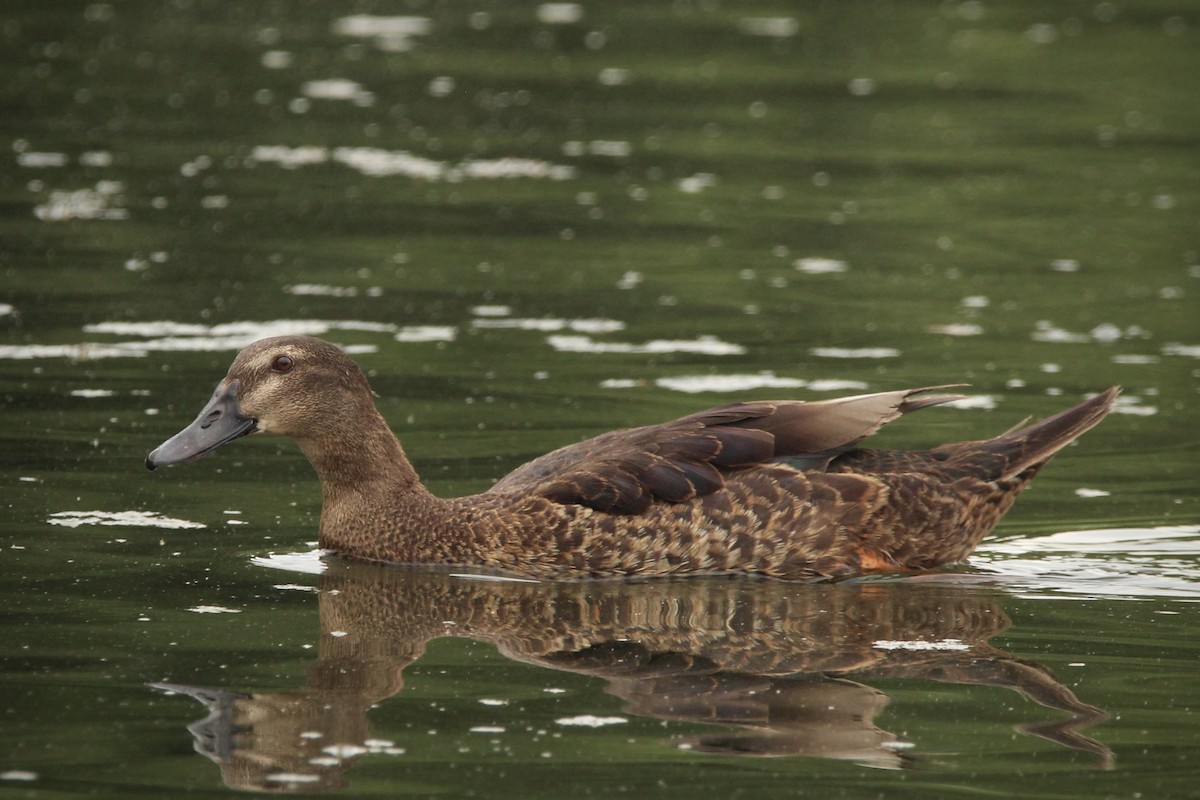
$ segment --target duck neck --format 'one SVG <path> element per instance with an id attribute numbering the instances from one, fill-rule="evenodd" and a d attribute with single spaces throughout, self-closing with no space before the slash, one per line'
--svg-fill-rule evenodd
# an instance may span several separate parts
<path id="1" fill-rule="evenodd" d="M 356 417 L 353 424 L 297 441 L 321 480 L 323 495 L 319 546 L 354 557 L 386 561 L 380 554 L 394 551 L 397 542 L 387 543 L 392 538 L 412 541 L 427 525 L 439 502 L 423 485 L 398 440 L 374 407 Z"/>

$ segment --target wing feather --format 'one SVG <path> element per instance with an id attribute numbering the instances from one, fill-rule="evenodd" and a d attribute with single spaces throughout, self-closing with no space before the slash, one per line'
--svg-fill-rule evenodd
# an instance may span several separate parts
<path id="1" fill-rule="evenodd" d="M 864 395 L 817 402 L 790 401 L 737 403 L 710 409 L 663 424 L 612 432 L 551 452 L 515 470 L 492 487 L 491 493 L 523 493 L 539 495 L 557 503 L 582 505 L 610 513 L 637 514 L 655 501 L 680 503 L 721 490 L 726 473 L 780 460 L 822 470 L 832 457 L 851 448 L 889 422 L 907 412 L 952 400 L 958 396 L 927 394 L 945 386 Z"/>

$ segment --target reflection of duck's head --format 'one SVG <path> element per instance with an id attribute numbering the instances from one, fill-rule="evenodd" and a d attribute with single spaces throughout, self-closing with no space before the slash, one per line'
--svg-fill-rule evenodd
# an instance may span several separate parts
<path id="1" fill-rule="evenodd" d="M 366 715 L 332 711 L 331 704 L 311 702 L 311 696 L 304 692 L 264 693 L 254 694 L 167 683 L 155 683 L 152 687 L 169 693 L 189 696 L 208 707 L 209 715 L 187 726 L 193 737 L 195 751 L 220 765 L 223 783 L 233 789 L 279 793 L 336 791 L 346 787 L 345 768 L 353 761 L 330 752 L 330 745 L 341 741 L 362 742 L 367 736 Z"/>

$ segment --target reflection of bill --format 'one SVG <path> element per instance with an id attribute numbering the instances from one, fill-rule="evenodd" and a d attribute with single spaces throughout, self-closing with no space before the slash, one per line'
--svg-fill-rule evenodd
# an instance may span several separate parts
<path id="1" fill-rule="evenodd" d="M 1104 768 L 1111 764 L 1110 749 L 1079 731 L 1106 719 L 1104 711 L 1082 703 L 1041 665 L 1011 657 L 986 642 L 1010 623 L 993 596 L 969 587 L 911 581 L 886 583 L 794 584 L 752 580 L 684 579 L 637 582 L 549 583 L 471 580 L 434 570 L 411 570 L 335 563 L 320 579 L 321 648 L 305 686 L 289 692 L 248 694 L 160 683 L 159 688 L 190 695 L 210 706 L 210 716 L 190 726 L 198 751 L 218 762 L 229 787 L 286 790 L 332 789 L 342 785 L 344 771 L 360 754 L 388 746 L 369 737 L 367 710 L 403 689 L 403 669 L 421 657 L 430 641 L 447 635 L 491 643 L 512 660 L 606 679 L 608 688 L 632 715 L 722 726 L 710 733 L 672 740 L 675 747 L 700 752 L 737 755 L 806 756 L 849 760 L 873 767 L 900 768 L 914 761 L 916 750 L 873 722 L 889 700 L 870 680 L 903 679 L 1007 687 L 1040 705 L 1069 714 L 1066 719 L 1023 726 L 1022 730 L 1063 746 L 1096 754 Z M 603 711 L 580 707 L 579 715 Z"/>

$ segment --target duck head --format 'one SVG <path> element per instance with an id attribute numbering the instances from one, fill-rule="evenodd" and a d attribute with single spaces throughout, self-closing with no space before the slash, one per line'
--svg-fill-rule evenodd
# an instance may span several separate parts
<path id="1" fill-rule="evenodd" d="M 333 434 L 367 409 L 374 411 L 373 394 L 361 369 L 339 348 L 322 340 L 304 336 L 283 336 L 260 340 L 241 350 L 207 404 L 192 423 L 151 452 L 145 462 L 149 470 L 195 460 L 236 439 L 256 432 L 284 435 L 302 442 Z"/>

